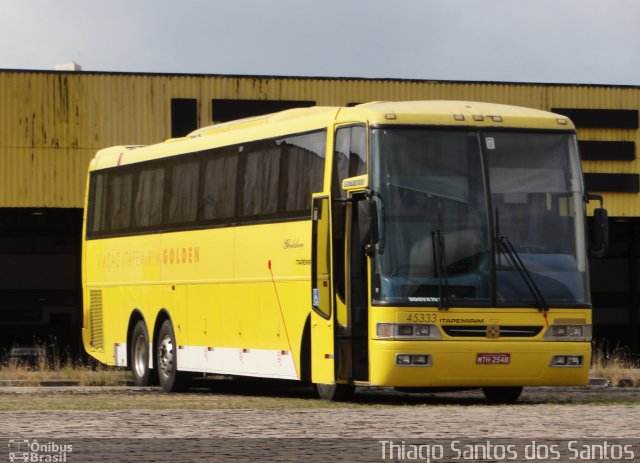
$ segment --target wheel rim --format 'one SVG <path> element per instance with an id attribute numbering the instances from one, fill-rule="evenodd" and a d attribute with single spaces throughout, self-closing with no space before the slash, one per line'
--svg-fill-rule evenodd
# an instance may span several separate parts
<path id="1" fill-rule="evenodd" d="M 173 371 L 174 359 L 174 348 L 173 343 L 171 337 L 167 335 L 161 341 L 159 347 L 158 355 L 159 371 L 166 377 L 171 375 Z"/>
<path id="2" fill-rule="evenodd" d="M 143 377 L 146 372 L 147 368 L 148 356 L 148 349 L 144 335 L 139 335 L 136 340 L 135 344 L 134 353 L 134 364 L 135 372 L 138 377 Z"/>

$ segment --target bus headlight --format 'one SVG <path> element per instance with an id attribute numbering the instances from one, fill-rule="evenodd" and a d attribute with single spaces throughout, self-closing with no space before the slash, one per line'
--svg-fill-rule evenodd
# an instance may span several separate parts
<path id="1" fill-rule="evenodd" d="M 442 337 L 438 328 L 436 325 L 428 324 L 413 324 L 381 323 L 376 324 L 376 337 L 382 339 L 409 339 L 413 340 L 438 339 Z"/>
<path id="2" fill-rule="evenodd" d="M 377 325 L 376 332 L 376 336 L 379 338 L 393 338 L 393 324 L 389 323 L 378 323 Z"/>
<path id="3" fill-rule="evenodd" d="M 397 335 L 400 337 L 410 337 L 414 335 L 414 325 L 397 325 Z"/>
<path id="4" fill-rule="evenodd" d="M 551 325 L 545 334 L 544 339 L 558 341 L 567 341 L 590 340 L 592 335 L 592 325 Z"/>
<path id="5" fill-rule="evenodd" d="M 424 325 L 416 325 L 416 333 L 415 331 L 416 336 L 428 337 L 430 334 L 431 330 L 431 326 L 430 325 L 426 325 L 422 324 Z"/>
<path id="6" fill-rule="evenodd" d="M 567 337 L 584 337 L 584 326 L 567 326 L 566 333 Z"/>

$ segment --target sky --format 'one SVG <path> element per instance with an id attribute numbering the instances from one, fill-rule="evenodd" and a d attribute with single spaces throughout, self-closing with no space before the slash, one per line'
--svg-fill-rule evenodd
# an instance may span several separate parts
<path id="1" fill-rule="evenodd" d="M 55 65 L 75 61 L 86 71 L 384 78 L 442 80 L 640 85 L 640 0 L 226 0 L 0 0 L 0 69 L 55 69 Z"/>

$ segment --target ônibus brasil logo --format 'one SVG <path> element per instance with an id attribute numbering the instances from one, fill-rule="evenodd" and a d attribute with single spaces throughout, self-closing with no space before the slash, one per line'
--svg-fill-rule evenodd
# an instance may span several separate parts
<path id="1" fill-rule="evenodd" d="M 73 451 L 72 444 L 59 444 L 53 441 L 39 442 L 37 440 L 19 439 L 10 439 L 8 444 L 9 450 L 9 462 L 15 462 L 62 463 L 67 462 L 67 455 Z"/>

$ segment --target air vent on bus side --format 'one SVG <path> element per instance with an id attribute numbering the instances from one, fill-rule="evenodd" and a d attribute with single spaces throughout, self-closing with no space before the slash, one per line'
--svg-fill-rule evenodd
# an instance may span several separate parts
<path id="1" fill-rule="evenodd" d="M 102 312 L 103 308 L 102 299 L 102 290 L 90 290 L 89 296 L 90 300 L 89 314 L 90 324 L 90 342 L 93 349 L 102 350 L 104 349 L 103 329 L 103 316 Z"/>

